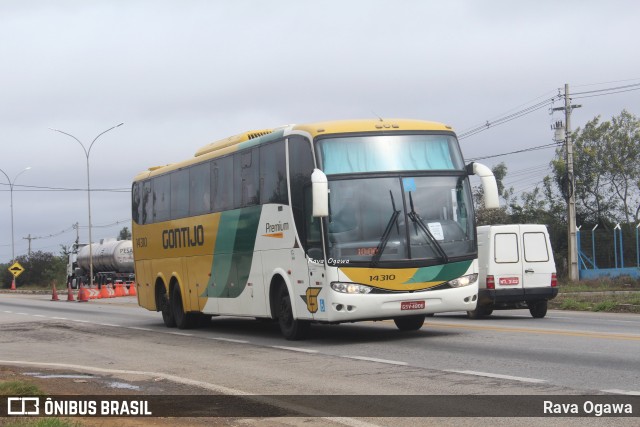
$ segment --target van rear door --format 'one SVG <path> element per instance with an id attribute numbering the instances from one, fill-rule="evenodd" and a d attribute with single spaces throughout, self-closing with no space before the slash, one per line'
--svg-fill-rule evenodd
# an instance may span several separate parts
<path id="1" fill-rule="evenodd" d="M 523 252 L 523 260 L 522 264 L 524 272 L 523 273 L 524 287 L 529 288 L 546 287 L 550 286 L 551 273 L 555 271 L 552 258 L 549 247 L 548 236 L 543 228 L 528 229 L 524 225 L 522 234 Z"/>
<path id="2" fill-rule="evenodd" d="M 494 259 L 492 263 L 493 268 L 486 274 L 492 274 L 494 277 L 496 291 L 503 290 L 510 290 L 514 291 L 523 289 L 523 270 L 521 262 L 520 234 L 518 225 L 508 225 L 496 227 L 496 232 L 493 237 L 494 242 Z"/>

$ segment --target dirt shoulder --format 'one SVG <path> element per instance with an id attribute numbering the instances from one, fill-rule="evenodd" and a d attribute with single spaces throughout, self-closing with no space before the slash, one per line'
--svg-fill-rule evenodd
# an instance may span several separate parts
<path id="1" fill-rule="evenodd" d="M 174 395 L 191 395 L 212 394 L 209 391 L 172 382 L 162 378 L 130 379 L 125 379 L 104 375 L 91 374 L 70 370 L 46 370 L 38 368 L 26 368 L 10 366 L 0 366 L 0 382 L 19 381 L 35 385 L 46 395 L 117 396 Z M 90 418 L 78 417 L 71 417 L 69 425 L 102 427 L 111 426 L 138 427 L 155 426 L 228 426 L 251 425 L 259 420 L 218 417 L 214 418 L 172 418 L 142 417 L 120 418 L 94 417 Z M 13 418 L 0 418 L 0 425 L 10 425 L 20 420 Z M 15 425 L 25 426 L 36 425 L 19 423 Z M 270 422 L 260 422 L 260 425 L 270 425 Z"/>

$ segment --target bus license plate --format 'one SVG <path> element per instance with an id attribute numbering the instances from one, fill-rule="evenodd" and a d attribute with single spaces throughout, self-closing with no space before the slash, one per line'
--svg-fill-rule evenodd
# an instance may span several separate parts
<path id="1" fill-rule="evenodd" d="M 425 301 L 408 301 L 406 302 L 401 302 L 401 310 L 415 310 L 424 309 L 425 307 Z"/>

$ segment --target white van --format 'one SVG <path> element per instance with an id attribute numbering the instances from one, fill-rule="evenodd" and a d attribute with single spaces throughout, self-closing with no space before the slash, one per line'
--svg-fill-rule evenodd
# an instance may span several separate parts
<path id="1" fill-rule="evenodd" d="M 469 318 L 476 318 L 491 314 L 496 309 L 528 308 L 533 318 L 544 318 L 547 311 L 547 302 L 555 297 L 558 291 L 557 287 L 556 270 L 548 233 L 546 226 L 535 224 L 512 224 L 505 225 L 481 226 L 477 228 L 479 272 L 479 291 L 477 309 L 467 312 Z"/>

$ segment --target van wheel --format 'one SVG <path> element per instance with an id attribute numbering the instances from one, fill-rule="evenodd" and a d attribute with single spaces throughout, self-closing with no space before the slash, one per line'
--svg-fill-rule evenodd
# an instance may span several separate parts
<path id="1" fill-rule="evenodd" d="M 393 320 L 397 327 L 401 331 L 415 331 L 420 329 L 423 325 L 425 319 L 425 315 L 415 315 L 413 316 L 407 316 L 395 318 Z"/>
<path id="2" fill-rule="evenodd" d="M 183 307 L 181 294 L 179 286 L 176 285 L 172 292 L 172 297 L 170 303 L 172 310 L 171 310 L 175 319 L 176 326 L 180 329 L 190 329 L 195 327 L 198 319 L 197 318 L 196 313 L 185 313 Z"/>
<path id="3" fill-rule="evenodd" d="M 543 301 L 533 302 L 528 303 L 529 309 L 530 312 L 533 318 L 544 318 L 546 315 L 548 307 L 548 304 L 546 300 Z"/>
<path id="4" fill-rule="evenodd" d="M 283 285 L 281 287 L 278 299 L 278 320 L 281 332 L 287 340 L 301 340 L 307 337 L 310 327 L 310 323 L 307 321 L 296 319 L 294 318 L 291 301 L 287 288 Z"/>
<path id="5" fill-rule="evenodd" d="M 477 306 L 475 310 L 469 311 L 467 311 L 467 317 L 470 319 L 478 319 L 491 314 L 493 311 L 493 309 L 482 306 Z"/>

